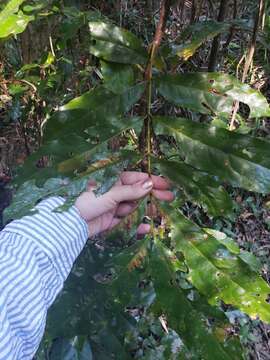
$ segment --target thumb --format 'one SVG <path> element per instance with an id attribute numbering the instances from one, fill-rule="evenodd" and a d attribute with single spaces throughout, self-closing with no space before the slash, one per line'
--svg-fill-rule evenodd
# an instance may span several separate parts
<path id="1" fill-rule="evenodd" d="M 142 181 L 136 183 L 131 185 L 126 185 L 116 186 L 111 189 L 106 195 L 107 196 L 116 203 L 119 203 L 125 201 L 133 201 L 138 200 L 144 197 L 151 191 L 153 187 L 153 183 L 151 179 L 149 177 L 149 179 Z"/>
<path id="2" fill-rule="evenodd" d="M 82 193 L 75 202 L 75 206 L 79 211 L 82 217 L 87 221 L 89 221 L 109 211 L 115 210 L 119 203 L 123 201 L 133 201 L 142 198 L 148 194 L 151 190 L 153 186 L 151 179 L 146 180 L 148 181 L 143 181 L 136 183 L 132 185 L 118 185 L 113 187 L 110 191 L 103 195 L 97 198 L 94 196 L 93 192 L 90 191 Z"/>

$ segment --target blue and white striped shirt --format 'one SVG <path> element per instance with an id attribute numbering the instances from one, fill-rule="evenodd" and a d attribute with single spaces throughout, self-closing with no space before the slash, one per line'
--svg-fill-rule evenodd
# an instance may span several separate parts
<path id="1" fill-rule="evenodd" d="M 59 197 L 54 197 L 43 201 L 36 206 L 38 213 L 12 222 L 6 226 L 0 234 L 0 360 L 31 360 L 36 352 L 42 338 L 45 328 L 47 311 L 62 288 L 65 280 L 69 274 L 75 260 L 86 243 L 88 236 L 88 226 L 80 216 L 77 209 L 73 207 L 62 213 L 52 211 L 65 201 Z"/>

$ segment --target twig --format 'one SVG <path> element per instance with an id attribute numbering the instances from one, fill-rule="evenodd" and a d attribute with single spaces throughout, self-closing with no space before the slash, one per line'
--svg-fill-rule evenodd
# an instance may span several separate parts
<path id="1" fill-rule="evenodd" d="M 144 126 L 142 132 L 144 138 L 145 146 L 145 152 L 147 163 L 147 170 L 149 177 L 151 174 L 151 165 L 152 143 L 152 137 L 154 136 L 153 129 L 151 109 L 152 97 L 152 75 L 153 63 L 157 52 L 163 38 L 167 20 L 169 13 L 170 8 L 171 0 L 161 0 L 160 7 L 160 15 L 159 20 L 154 37 L 152 44 L 151 43 L 149 58 L 146 69 L 145 74 L 145 80 L 147 84 L 146 95 L 147 93 L 146 116 L 144 122 Z M 154 223 L 151 215 L 151 233 L 154 234 Z M 150 207 L 152 210 L 152 203 L 153 201 L 152 196 L 150 193 Z"/>
<path id="2" fill-rule="evenodd" d="M 56 57 L 55 54 L 54 48 L 53 45 L 52 38 L 53 37 L 49 36 L 49 40 L 51 52 L 54 58 Z"/>
<path id="3" fill-rule="evenodd" d="M 160 6 L 160 16 L 153 41 L 151 45 L 149 58 L 145 73 L 145 79 L 147 83 L 147 114 L 145 119 L 144 128 L 144 133 L 146 136 L 146 147 L 147 167 L 147 171 L 150 176 L 151 173 L 151 167 L 152 139 L 152 127 L 153 129 L 152 122 L 151 106 L 152 96 L 152 73 L 153 63 L 158 49 L 161 43 L 163 37 L 166 24 L 169 13 L 170 8 L 171 0 L 162 0 Z"/>
<path id="4" fill-rule="evenodd" d="M 33 89 L 34 92 L 37 92 L 37 89 L 35 85 L 28 81 L 24 79 L 19 79 L 21 80 L 16 80 L 18 81 L 26 84 Z"/>

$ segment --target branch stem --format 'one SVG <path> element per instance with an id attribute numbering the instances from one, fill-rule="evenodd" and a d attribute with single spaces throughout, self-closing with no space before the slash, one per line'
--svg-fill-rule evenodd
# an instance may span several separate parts
<path id="1" fill-rule="evenodd" d="M 163 37 L 166 24 L 170 8 L 171 0 L 161 0 L 160 5 L 160 15 L 159 20 L 154 37 L 153 41 L 150 47 L 149 57 L 145 72 L 145 80 L 147 84 L 146 91 L 146 116 L 144 122 L 144 127 L 143 132 L 145 139 L 145 148 L 144 150 L 147 163 L 147 172 L 150 177 L 151 175 L 151 166 L 152 144 L 152 139 L 154 135 L 153 130 L 151 106 L 152 104 L 152 79 L 153 65 L 157 51 L 159 47 Z M 150 214 L 151 220 L 151 234 L 154 235 L 154 223 L 152 214 Z M 150 208 L 152 213 L 152 208 L 153 200 L 152 193 L 149 197 L 150 203 Z"/>
<path id="2" fill-rule="evenodd" d="M 152 121 L 151 107 L 152 99 L 152 73 L 153 65 L 157 51 L 163 38 L 167 20 L 169 13 L 171 0 L 161 0 L 160 7 L 160 16 L 152 44 L 151 43 L 149 58 L 145 73 L 145 79 L 147 83 L 147 113 L 145 121 L 146 147 L 147 169 L 149 176 L 151 175 L 151 164 L 152 142 L 152 128 L 153 130 Z"/>

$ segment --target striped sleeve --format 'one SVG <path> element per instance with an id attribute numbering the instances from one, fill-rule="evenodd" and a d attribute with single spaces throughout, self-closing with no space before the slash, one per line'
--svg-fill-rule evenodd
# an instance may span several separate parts
<path id="1" fill-rule="evenodd" d="M 0 360 L 31 360 L 37 350 L 45 329 L 47 310 L 62 288 L 75 260 L 81 251 L 88 238 L 88 227 L 74 206 L 64 213 L 52 212 L 55 208 L 62 204 L 64 200 L 58 197 L 54 197 L 43 201 L 36 206 L 37 213 L 12 222 L 6 226 L 0 234 Z"/>

